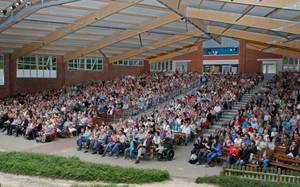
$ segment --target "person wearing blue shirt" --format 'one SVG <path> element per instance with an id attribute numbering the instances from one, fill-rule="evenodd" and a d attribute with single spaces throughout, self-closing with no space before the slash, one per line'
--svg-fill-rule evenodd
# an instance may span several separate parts
<path id="1" fill-rule="evenodd" d="M 247 146 L 251 144 L 251 142 L 250 138 L 248 134 L 245 134 L 243 139 L 242 143 L 246 144 Z"/>
<path id="2" fill-rule="evenodd" d="M 92 134 L 91 131 L 92 130 L 88 128 L 88 127 L 86 127 L 85 132 L 81 135 L 79 137 L 77 141 L 78 149 L 79 150 L 81 150 L 83 145 L 89 138 Z"/>
<path id="3" fill-rule="evenodd" d="M 283 121 L 282 123 L 282 127 L 285 129 L 286 135 L 289 135 L 290 133 L 291 128 L 292 124 L 291 122 L 286 120 L 287 121 Z"/>
<path id="4" fill-rule="evenodd" d="M 173 132 L 179 132 L 180 130 L 180 125 L 178 123 L 174 122 L 172 124 L 172 128 Z"/>
<path id="5" fill-rule="evenodd" d="M 214 142 L 212 146 L 211 152 L 207 154 L 207 166 L 211 166 L 211 164 L 214 159 L 214 158 L 222 156 L 222 151 L 220 143 L 216 140 L 214 140 Z"/>
<path id="6" fill-rule="evenodd" d="M 129 156 L 131 161 L 135 160 L 134 159 L 134 154 L 136 147 L 136 139 L 135 139 L 131 137 L 130 145 L 129 147 L 125 149 L 124 154 L 124 159 L 126 160 L 128 157 Z"/>
<path id="7" fill-rule="evenodd" d="M 236 132 L 232 132 L 231 137 L 233 141 L 238 137 Z"/>
<path id="8" fill-rule="evenodd" d="M 247 129 L 250 124 L 248 120 L 248 119 L 242 122 L 242 127 L 243 129 Z"/>

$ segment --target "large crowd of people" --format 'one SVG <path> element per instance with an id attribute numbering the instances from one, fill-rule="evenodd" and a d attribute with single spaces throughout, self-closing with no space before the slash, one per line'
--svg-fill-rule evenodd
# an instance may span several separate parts
<path id="1" fill-rule="evenodd" d="M 300 73 L 282 73 L 277 75 L 260 89 L 250 100 L 245 107 L 241 107 L 237 115 L 220 129 L 215 131 L 207 138 L 200 137 L 196 139 L 191 155 L 190 163 L 197 164 L 205 163 L 210 166 L 214 158 L 222 156 L 226 152 L 227 157 L 226 162 L 229 166 L 233 164 L 241 166 L 251 163 L 259 164 L 263 168 L 267 168 L 273 159 L 275 148 L 279 146 L 286 148 L 286 155 L 292 157 L 300 157 L 299 147 L 300 149 Z"/>
<path id="2" fill-rule="evenodd" d="M 9 135 L 15 134 L 16 136 L 23 135 L 30 139 L 35 139 L 42 142 L 50 141 L 58 135 L 67 136 L 74 134 L 79 133 L 82 128 L 92 123 L 92 117 L 98 113 L 111 115 L 136 106 L 141 108 L 148 107 L 154 98 L 164 96 L 175 90 L 183 87 L 187 87 L 193 82 L 198 80 L 200 75 L 196 73 L 158 73 L 149 75 L 133 76 L 127 76 L 110 81 L 95 82 L 84 85 L 69 86 L 56 90 L 44 91 L 39 93 L 20 95 L 16 97 L 7 98 L 0 101 L 0 128 Z"/>
<path id="3" fill-rule="evenodd" d="M 211 166 L 215 158 L 222 156 L 226 151 L 228 165 L 234 164 L 241 166 L 255 161 L 252 156 L 257 154 L 263 167 L 268 167 L 276 146 L 283 145 L 287 148 L 286 154 L 293 157 L 299 157 L 300 133 L 300 78 L 299 73 L 279 74 L 261 88 L 251 99 L 245 107 L 240 108 L 237 116 L 225 123 L 221 129 L 213 131 L 209 138 L 205 138 L 201 136 L 202 129 L 211 127 L 220 117 L 223 111 L 229 109 L 257 84 L 262 80 L 262 76 L 255 74 L 231 75 L 203 75 L 202 79 L 206 79 L 200 87 L 177 98 L 170 99 L 165 105 L 156 107 L 149 113 L 145 114 L 138 118 L 127 118 L 111 124 L 94 124 L 92 118 L 99 113 L 113 114 L 134 106 L 144 107 L 150 103 L 151 98 L 165 95 L 182 86 L 188 87 L 191 82 L 199 79 L 200 75 L 195 73 L 175 74 L 154 74 L 134 77 L 130 76 L 115 80 L 67 87 L 59 90 L 55 90 L 9 98 L 0 101 L 0 128 L 9 135 L 23 135 L 29 139 L 34 139 L 41 142 L 51 141 L 58 134 L 67 136 L 78 135 L 77 145 L 79 150 L 104 156 L 112 156 L 119 157 L 122 153 L 124 158 L 139 163 L 145 155 L 161 158 L 172 159 L 174 152 L 167 152 L 173 149 L 173 145 L 179 143 L 187 145 L 189 141 L 195 138 L 194 148 L 191 152 L 191 163 L 205 164 Z"/>
<path id="4" fill-rule="evenodd" d="M 139 163 L 143 155 L 148 154 L 152 157 L 155 153 L 161 157 L 167 156 L 167 159 L 173 155 L 164 154 L 172 148 L 172 144 L 179 143 L 187 144 L 189 140 L 197 134 L 203 128 L 208 128 L 213 122 L 215 118 L 217 121 L 220 115 L 223 110 L 232 107 L 234 103 L 238 101 L 241 97 L 258 83 L 260 78 L 256 75 L 206 75 L 207 82 L 195 91 L 186 94 L 179 98 L 170 100 L 166 105 L 158 107 L 150 114 L 144 115 L 137 119 L 132 119 L 124 120 L 114 124 L 108 125 L 98 124 L 93 127 L 86 127 L 79 137 L 77 142 L 78 150 L 84 149 L 85 152 L 98 153 L 104 157 L 108 155 L 118 157 L 120 153 L 124 153 L 124 159 L 135 160 L 136 163 Z"/>

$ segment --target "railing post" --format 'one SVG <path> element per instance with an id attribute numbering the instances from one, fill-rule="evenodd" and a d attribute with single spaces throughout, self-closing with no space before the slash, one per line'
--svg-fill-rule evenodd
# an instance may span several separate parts
<path id="1" fill-rule="evenodd" d="M 280 179 L 281 173 L 281 168 L 278 168 L 278 169 L 277 173 L 278 171 L 277 176 L 277 180 L 279 183 Z"/>

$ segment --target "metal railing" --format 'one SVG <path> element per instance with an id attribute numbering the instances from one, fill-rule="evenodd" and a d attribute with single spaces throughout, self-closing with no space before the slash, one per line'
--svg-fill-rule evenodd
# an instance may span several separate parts
<path id="1" fill-rule="evenodd" d="M 120 119 L 125 119 L 136 116 L 147 111 L 155 108 L 160 105 L 173 99 L 194 89 L 199 87 L 204 83 L 205 83 L 207 79 L 202 79 L 202 77 L 199 77 L 198 79 L 194 81 L 189 84 L 184 88 L 184 87 L 179 88 L 172 91 L 163 95 L 157 94 L 153 97 L 147 100 L 141 101 L 140 101 L 134 106 L 113 115 L 112 114 L 113 122 L 117 122 Z"/>

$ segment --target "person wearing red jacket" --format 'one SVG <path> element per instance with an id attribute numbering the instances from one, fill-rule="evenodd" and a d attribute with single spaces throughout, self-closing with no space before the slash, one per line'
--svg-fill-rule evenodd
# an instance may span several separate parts
<path id="1" fill-rule="evenodd" d="M 229 166 L 234 163 L 239 159 L 239 154 L 240 150 L 238 146 L 239 145 L 236 145 L 233 143 L 232 142 L 229 148 L 229 155 L 226 160 L 227 160 L 227 165 Z"/>

